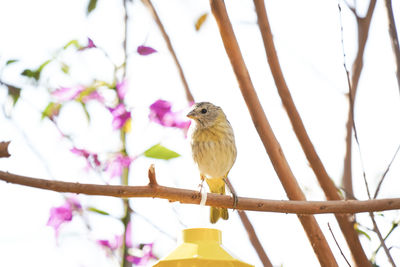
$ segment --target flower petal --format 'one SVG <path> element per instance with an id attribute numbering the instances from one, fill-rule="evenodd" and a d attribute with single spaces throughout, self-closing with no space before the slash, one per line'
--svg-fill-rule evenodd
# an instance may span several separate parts
<path id="1" fill-rule="evenodd" d="M 137 53 L 143 56 L 146 56 L 157 52 L 158 51 L 153 48 L 148 46 L 140 45 L 137 49 Z"/>

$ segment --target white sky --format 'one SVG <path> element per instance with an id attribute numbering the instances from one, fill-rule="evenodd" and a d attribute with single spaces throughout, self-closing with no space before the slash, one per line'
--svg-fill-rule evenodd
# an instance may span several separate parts
<path id="1" fill-rule="evenodd" d="M 344 69 L 337 1 L 288 1 L 268 1 L 266 5 L 280 61 L 287 83 L 313 143 L 333 180 L 340 185 L 345 147 L 345 126 L 347 115 L 347 85 Z M 154 2 L 180 60 L 196 101 L 206 100 L 222 106 L 234 129 L 238 148 L 238 157 L 229 177 L 240 196 L 274 199 L 287 199 L 284 192 L 253 126 L 221 42 L 214 19 L 211 15 L 199 32 L 194 31 L 194 22 L 203 13 L 209 11 L 208 1 L 190 1 L 176 0 Z M 148 165 L 155 163 L 159 184 L 196 189 L 199 182 L 198 173 L 191 159 L 189 145 L 180 132 L 149 123 L 147 117 L 149 104 L 160 98 L 172 101 L 177 110 L 185 108 L 186 103 L 181 82 L 168 50 L 153 21 L 139 0 L 130 5 L 130 25 L 129 50 L 131 55 L 128 67 L 129 90 L 127 101 L 134 118 L 132 133 L 128 142 L 128 151 L 134 155 L 159 142 L 180 153 L 182 157 L 166 162 L 143 158 L 136 161 L 131 168 L 131 185 L 145 185 Z M 3 72 L 2 80 L 17 85 L 27 84 L 17 76 L 24 67 L 36 68 L 70 40 L 75 39 L 85 42 L 88 35 L 96 45 L 105 49 L 115 63 L 122 63 L 122 14 L 121 1 L 99 1 L 97 9 L 87 19 L 85 15 L 86 1 L 17 0 L 0 2 L 0 63 L 15 57 L 21 61 Z M 58 246 L 52 229 L 46 226 L 50 208 L 63 204 L 63 198 L 57 193 L 0 183 L 0 266 L 55 266 L 118 266 L 92 241 L 101 238 L 112 238 L 123 230 L 118 220 L 97 215 L 86 215 L 94 230 L 89 234 L 79 216 L 62 229 Z M 364 168 L 373 191 L 400 141 L 400 100 L 383 1 L 378 1 L 366 50 L 365 65 L 360 82 L 355 112 Z M 45 88 L 26 87 L 10 121 L 0 114 L 0 140 L 11 140 L 11 159 L 0 159 L 0 170 L 36 177 L 93 183 L 102 183 L 97 175 L 82 171 L 86 163 L 69 152 L 71 144 L 61 139 L 50 122 L 40 120 L 41 112 L 49 100 Z M 240 46 L 259 97 L 293 172 L 310 200 L 320 200 L 324 197 L 294 135 L 278 95 L 269 69 L 251 1 L 227 1 L 228 9 Z M 156 242 L 155 253 L 162 258 L 175 246 L 175 241 L 148 224 L 143 217 L 171 236 L 178 236 L 183 227 L 215 227 L 223 231 L 223 243 L 227 250 L 245 262 L 262 266 L 236 213 L 231 211 L 229 221 L 210 226 L 208 222 L 209 207 L 179 204 L 157 199 L 132 199 L 132 207 L 141 215 L 133 217 L 133 242 Z M 279 266 L 319 266 L 303 230 L 295 215 L 247 212 L 264 247 L 273 264 Z M 61 113 L 60 128 L 75 135 L 76 144 L 95 151 L 111 151 L 118 146 L 118 136 L 110 128 L 111 117 L 97 105 L 88 105 L 93 119 L 89 127 L 82 112 L 74 105 L 70 105 Z M 71 64 L 73 79 L 67 79 L 51 67 L 43 73 L 50 88 L 80 83 L 86 84 L 95 78 L 111 81 L 112 75 L 110 64 L 99 51 L 92 50 L 77 54 L 67 54 L 62 59 Z M 332 215 L 317 215 L 317 219 L 340 265 L 346 266 L 328 230 L 328 221 L 346 255 L 350 259 L 347 246 Z M 352 16 L 341 2 L 347 63 L 350 69 L 356 47 L 356 26 Z M 113 198 L 80 196 L 83 205 L 92 205 L 118 216 L 122 214 L 121 201 Z M 397 157 L 382 187 L 380 197 L 399 197 L 399 159 Z M 354 146 L 354 160 L 355 194 L 360 199 L 367 199 L 361 171 L 359 154 Z M 376 218 L 384 234 L 390 227 L 391 221 L 400 219 L 399 211 L 392 211 Z M 145 58 L 135 54 L 136 47 L 144 43 L 155 48 L 160 52 Z M 372 233 L 373 241 L 360 237 L 368 256 L 377 246 L 376 236 Z M 400 235 L 397 230 L 388 240 L 388 246 L 399 245 Z M 388 262 L 382 252 L 377 257 L 380 266 L 387 266 Z M 369 218 L 363 214 L 358 217 L 365 226 L 372 227 Z M 391 250 L 399 265 L 400 251 L 398 247 Z M 0 104 L 6 100 L 6 90 L 0 90 Z M 400 1 L 393 1 L 393 10 L 400 10 Z"/>

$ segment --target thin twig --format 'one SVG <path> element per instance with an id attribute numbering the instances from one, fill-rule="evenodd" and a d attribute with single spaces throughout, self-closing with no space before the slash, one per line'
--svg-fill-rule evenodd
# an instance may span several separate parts
<path id="1" fill-rule="evenodd" d="M 142 1 L 147 8 L 148 8 L 152 15 L 155 21 L 158 26 L 170 52 L 178 69 L 180 77 L 184 86 L 186 96 L 187 100 L 189 103 L 193 103 L 194 99 L 189 88 L 189 86 L 186 79 L 182 68 L 180 63 L 174 50 L 170 39 L 165 29 L 155 8 L 151 1 L 152 0 L 142 0 Z"/>
<path id="2" fill-rule="evenodd" d="M 400 89 L 400 53 L 399 42 L 393 11 L 392 4 L 391 0 L 385 0 L 385 4 L 387 12 L 389 23 L 389 32 L 391 40 L 392 47 L 395 58 L 396 64 L 396 75 L 399 91 Z"/>
<path id="3" fill-rule="evenodd" d="M 354 109 L 354 102 L 355 94 L 352 93 L 357 89 L 352 88 L 355 85 L 350 82 L 350 77 L 346 62 L 346 55 L 344 47 L 343 31 L 343 27 L 341 15 L 341 9 L 340 4 L 338 5 L 340 18 L 341 32 L 341 38 L 343 57 L 343 66 L 345 70 L 347 80 L 348 84 L 349 94 L 348 92 L 349 100 L 349 110 L 350 118 L 349 122 L 351 121 L 352 125 L 352 129 L 354 133 L 354 138 L 356 142 L 358 149 L 361 165 L 364 182 L 369 199 L 371 199 L 371 196 L 365 171 L 363 157 L 362 158 L 361 148 L 358 136 L 358 134 L 355 122 Z M 345 189 L 348 190 L 348 188 Z"/>
<path id="4" fill-rule="evenodd" d="M 328 222 L 328 227 L 331 234 L 341 254 L 345 260 L 349 267 L 351 267 L 350 263 L 349 262 L 343 252 L 331 228 L 329 223 Z"/>
<path id="5" fill-rule="evenodd" d="M 395 264 L 393 259 L 391 255 L 389 250 L 386 245 L 385 242 L 384 238 L 383 238 L 381 233 L 376 222 L 373 212 L 369 212 L 370 217 L 373 224 L 373 229 L 374 231 L 377 235 L 380 241 L 381 246 L 382 246 L 389 261 L 393 267 L 396 267 L 396 264 Z"/>
<path id="6" fill-rule="evenodd" d="M 241 210 L 238 210 L 238 214 L 241 221 L 246 230 L 247 233 L 250 241 L 257 253 L 264 267 L 272 267 L 272 264 L 267 255 L 256 233 L 254 228 L 249 219 L 245 211 Z M 237 196 L 236 192 L 228 177 L 225 180 L 229 189 L 231 193 L 236 195 Z"/>
<path id="7" fill-rule="evenodd" d="M 383 174 L 379 182 L 375 192 L 374 195 L 373 199 L 376 199 L 379 192 L 382 184 L 389 170 L 400 149 L 400 145 L 399 145 L 392 158 L 386 169 Z"/>
<path id="8" fill-rule="evenodd" d="M 399 224 L 397 221 L 396 223 L 394 222 L 393 221 L 392 226 L 391 228 L 386 235 L 383 240 L 386 241 L 386 240 L 394 230 L 396 228 L 400 225 Z M 380 244 L 376 250 L 375 250 L 373 254 L 376 255 L 382 246 L 382 244 Z M 389 249 L 390 251 L 390 248 Z"/>
<path id="9" fill-rule="evenodd" d="M 242 210 L 238 210 L 238 214 L 246 230 L 249 237 L 249 239 L 254 248 L 255 248 L 258 255 L 264 267 L 271 267 L 273 266 L 271 262 L 266 254 L 258 237 L 253 226 L 250 221 L 246 213 Z"/>
<path id="10" fill-rule="evenodd" d="M 369 34 L 369 30 L 372 18 L 373 13 L 375 9 L 376 4 L 376 0 L 371 0 L 365 17 L 359 17 L 355 9 L 355 8 L 348 7 L 353 13 L 357 22 L 358 36 L 358 48 L 356 56 L 352 66 L 351 86 L 348 88 L 351 88 L 349 99 L 350 105 L 349 103 L 349 108 L 347 121 L 346 126 L 346 151 L 344 161 L 343 177 L 342 179 L 343 187 L 347 190 L 345 191 L 353 194 L 352 177 L 351 167 L 352 165 L 352 143 L 353 121 L 353 115 L 352 106 L 356 99 L 356 94 L 360 77 L 363 67 L 363 59 L 366 43 L 368 39 Z M 343 36 L 343 29 L 342 34 Z M 339 6 L 340 9 L 340 3 Z M 343 37 L 342 40 L 343 43 Z"/>
<path id="11" fill-rule="evenodd" d="M 70 193 L 105 196 L 124 198 L 144 197 L 166 199 L 172 202 L 177 201 L 187 204 L 200 204 L 201 199 L 201 195 L 198 191 L 161 186 L 161 185 L 155 187 L 147 186 L 98 185 L 96 184 L 87 184 L 40 179 L 0 171 L 0 180 L 11 183 L 16 184 L 63 193 Z M 361 201 L 357 200 L 317 201 L 299 201 L 269 200 L 256 198 L 238 197 L 237 210 L 244 210 L 298 214 L 303 214 L 352 213 L 371 212 L 400 209 L 400 198 L 395 198 L 368 200 Z M 233 199 L 231 196 L 208 193 L 206 205 L 233 209 Z"/>

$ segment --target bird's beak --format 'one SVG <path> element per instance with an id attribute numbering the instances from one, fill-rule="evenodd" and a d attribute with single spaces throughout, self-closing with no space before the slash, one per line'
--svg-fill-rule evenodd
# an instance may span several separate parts
<path id="1" fill-rule="evenodd" d="M 195 117 L 195 113 L 193 110 L 191 111 L 186 115 L 188 118 L 195 119 L 196 115 Z"/>

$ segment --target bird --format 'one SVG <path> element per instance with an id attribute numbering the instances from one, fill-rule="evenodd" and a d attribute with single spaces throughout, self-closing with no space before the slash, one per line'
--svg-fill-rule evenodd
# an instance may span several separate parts
<path id="1" fill-rule="evenodd" d="M 232 127 L 221 107 L 215 105 L 209 102 L 200 102 L 194 104 L 191 110 L 186 116 L 191 119 L 196 123 L 191 127 L 191 137 L 190 141 L 192 152 L 193 161 L 197 164 L 200 173 L 201 187 L 205 179 L 211 192 L 223 195 L 225 194 L 225 185 L 227 184 L 234 198 L 234 208 L 237 203 L 237 197 L 227 180 L 227 176 L 236 160 L 237 155 L 237 151 L 235 143 L 235 139 Z M 211 207 L 210 214 L 210 222 L 214 224 L 221 218 L 227 220 L 229 216 L 227 208 Z"/>

